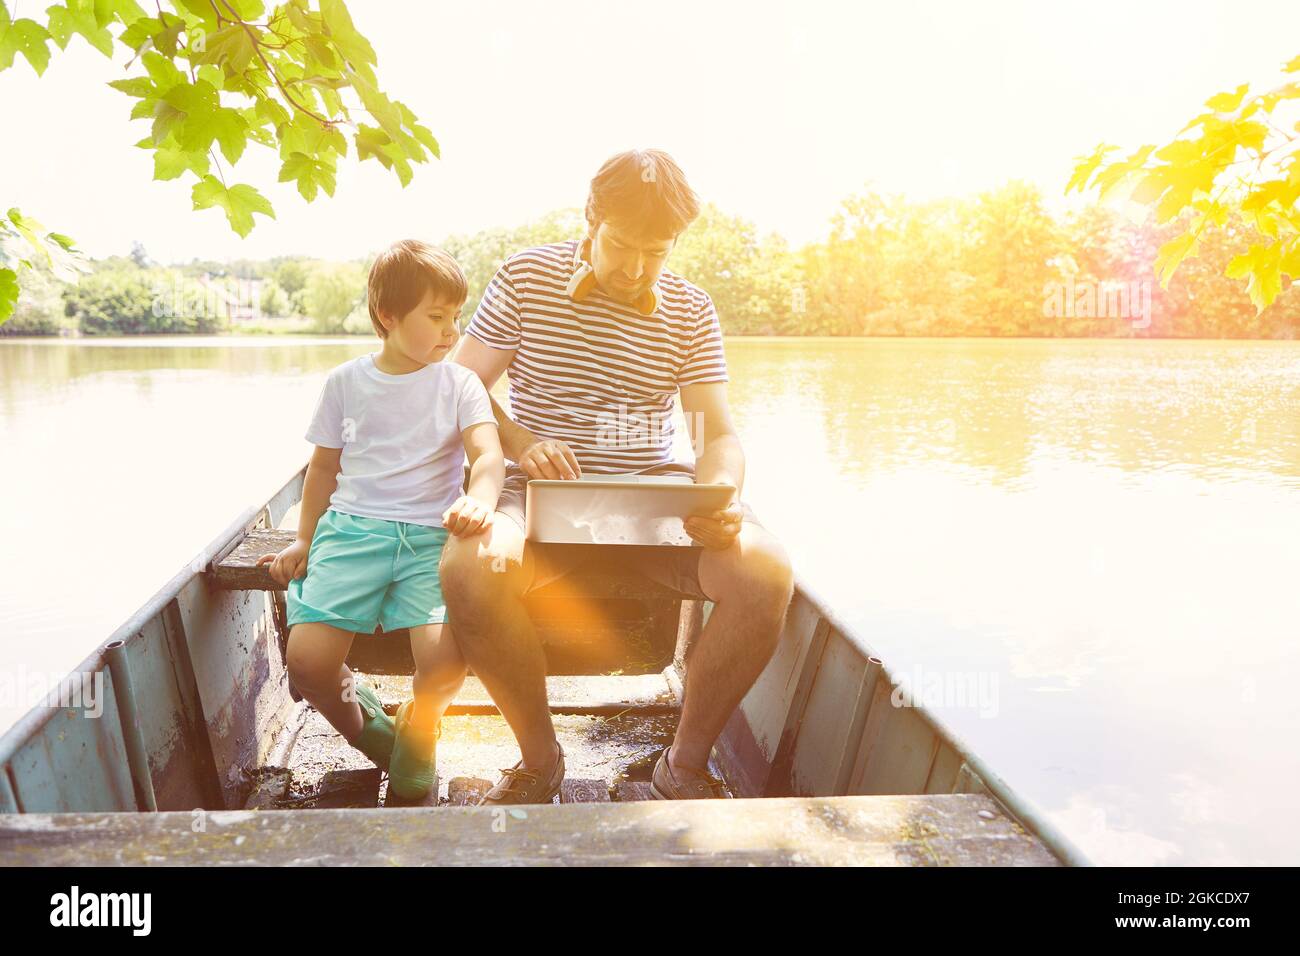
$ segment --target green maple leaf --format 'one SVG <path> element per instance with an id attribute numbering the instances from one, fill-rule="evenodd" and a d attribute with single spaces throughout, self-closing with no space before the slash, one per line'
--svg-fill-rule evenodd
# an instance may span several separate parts
<path id="1" fill-rule="evenodd" d="M 1247 292 L 1258 313 L 1273 302 L 1281 290 L 1281 267 L 1282 251 L 1279 243 L 1266 245 L 1253 244 L 1247 252 L 1234 257 L 1229 263 L 1223 274 L 1230 278 L 1247 278 Z"/>
<path id="2" fill-rule="evenodd" d="M 155 148 L 149 140 L 146 148 L 154 148 L 155 180 L 163 181 L 175 179 L 187 170 L 192 171 L 201 178 L 209 173 L 209 161 L 206 152 L 185 150 L 171 141 Z"/>
<path id="3" fill-rule="evenodd" d="M 1198 244 L 1198 237 L 1190 232 L 1164 243 L 1159 249 L 1154 264 L 1154 268 L 1162 287 L 1167 289 L 1170 281 L 1183 260 L 1196 255 L 1196 248 Z"/>
<path id="4" fill-rule="evenodd" d="M 210 34 L 216 31 L 217 14 L 218 8 L 211 0 L 177 0 L 176 5 L 184 9 L 198 19 L 206 31 Z"/>
<path id="5" fill-rule="evenodd" d="M 110 82 L 107 84 L 113 88 L 135 97 L 146 97 L 155 95 L 157 89 L 148 77 L 134 77 Z"/>
<path id="6" fill-rule="evenodd" d="M 144 16 L 144 10 L 133 0 L 94 0 L 93 5 L 97 24 L 101 27 L 106 26 L 115 21 L 129 23 Z"/>
<path id="7" fill-rule="evenodd" d="M 247 236 L 254 226 L 253 213 L 259 213 L 273 219 L 275 215 L 271 204 L 252 185 L 240 184 L 228 188 L 213 176 L 207 175 L 192 188 L 193 209 L 200 210 L 215 206 L 224 210 L 231 227 L 241 238 Z"/>
<path id="8" fill-rule="evenodd" d="M 247 30 L 240 23 L 232 26 L 224 27 L 207 38 L 205 51 L 193 58 L 195 63 L 216 64 L 225 60 L 232 72 L 243 73 L 248 67 L 256 52 L 256 48 Z"/>
<path id="9" fill-rule="evenodd" d="M 279 177 L 280 182 L 296 181 L 300 193 L 306 201 L 310 202 L 314 200 L 319 189 L 323 188 L 328 195 L 333 196 L 335 187 L 335 173 L 332 168 L 302 153 L 294 152 L 283 165 Z"/>
<path id="10" fill-rule="evenodd" d="M 223 0 L 236 10 L 242 20 L 251 21 L 261 18 L 265 11 L 265 7 L 261 0 Z"/>
<path id="11" fill-rule="evenodd" d="M 51 255 L 40 236 L 46 231 L 43 225 L 36 220 L 25 216 L 16 208 L 10 208 L 6 214 L 11 225 L 35 252 L 43 256 L 48 266 L 52 264 Z"/>
<path id="12" fill-rule="evenodd" d="M 154 134 L 155 142 L 161 143 L 174 129 L 177 143 L 183 150 L 194 152 L 206 152 L 214 140 L 218 142 L 224 155 L 232 164 L 238 161 L 247 143 L 248 123 L 237 110 L 220 105 L 217 91 L 208 81 L 200 79 L 194 84 L 183 83 L 167 91 L 155 119 Z"/>
<path id="13" fill-rule="evenodd" d="M 1229 113 L 1237 110 L 1249 88 L 1249 84 L 1243 84 L 1237 87 L 1235 91 L 1219 93 L 1207 100 L 1205 104 L 1210 110 L 1220 113 Z"/>
<path id="14" fill-rule="evenodd" d="M 162 21 L 156 17 L 141 16 L 129 23 L 126 29 L 118 36 L 118 40 L 138 54 L 146 50 L 146 44 L 152 44 L 154 34 L 163 28 Z"/>
<path id="15" fill-rule="evenodd" d="M 1117 148 L 1113 145 L 1102 143 L 1091 154 L 1083 157 L 1076 157 L 1076 165 L 1072 176 L 1065 189 L 1066 195 L 1074 189 L 1083 191 L 1086 187 L 1093 174 L 1104 160 L 1107 153 Z"/>
<path id="16" fill-rule="evenodd" d="M 112 35 L 99 21 L 93 0 L 68 0 L 64 6 L 51 6 L 46 11 L 49 17 L 48 29 L 51 36 L 60 49 L 65 49 L 73 35 L 81 35 L 92 46 L 104 55 L 111 57 L 113 46 Z"/>
<path id="17" fill-rule="evenodd" d="M 250 185 L 225 186 L 213 176 L 217 145 L 231 165 L 238 162 L 250 141 L 280 152 L 282 181 L 293 181 L 308 202 L 322 191 L 334 196 L 337 158 L 349 156 L 348 139 L 335 123 L 355 127 L 340 92 L 351 86 L 374 123 L 354 134 L 359 158 L 373 158 L 395 173 L 404 187 L 413 179 L 412 163 L 439 156 L 438 141 L 405 105 L 380 90 L 375 81 L 376 51 L 355 27 L 345 0 L 320 0 L 313 12 L 310 0 L 215 0 L 175 0 L 169 9 L 145 10 L 137 0 L 57 0 L 46 9 L 48 23 L 13 18 L 7 0 L 0 0 L 0 71 L 10 66 L 21 53 L 39 76 L 48 66 L 51 54 L 81 35 L 88 44 L 111 58 L 116 39 L 133 52 L 126 67 L 141 65 L 147 74 L 113 81 L 110 85 L 134 98 L 130 117 L 151 121 L 151 135 L 137 145 L 154 151 L 154 179 L 171 181 L 190 171 L 200 180 L 191 193 L 195 209 L 221 207 L 238 235 L 248 235 L 258 213 L 275 218 L 270 203 Z M 276 101 L 274 86 L 295 88 L 290 109 Z M 258 36 L 275 35 L 267 51 L 293 50 L 268 53 L 271 63 L 258 54 Z M 207 41 L 200 51 L 189 42 L 200 30 Z M 236 107 L 222 98 L 229 94 L 249 98 Z"/>
<path id="18" fill-rule="evenodd" d="M 343 0 L 321 0 L 320 6 L 321 16 L 325 27 L 336 48 L 352 66 L 355 71 L 371 83 L 376 82 L 371 68 L 378 62 L 373 48 L 363 35 L 357 32 Z"/>
<path id="19" fill-rule="evenodd" d="M 401 145 L 393 141 L 383 129 L 360 124 L 354 138 L 357 146 L 358 160 L 374 157 L 386 168 L 396 172 L 403 188 L 410 182 L 413 174 L 405 151 Z"/>
<path id="20" fill-rule="evenodd" d="M 10 21 L 8 12 L 4 5 L 0 3 L 0 71 L 11 66 L 17 53 L 22 53 L 38 76 L 43 74 L 49 62 L 50 52 L 47 45 L 50 35 L 46 28 L 31 19 L 24 18 L 14 21 Z"/>
<path id="21" fill-rule="evenodd" d="M 0 325 L 8 320 L 14 313 L 19 295 L 19 288 L 16 273 L 11 269 L 0 267 Z"/>

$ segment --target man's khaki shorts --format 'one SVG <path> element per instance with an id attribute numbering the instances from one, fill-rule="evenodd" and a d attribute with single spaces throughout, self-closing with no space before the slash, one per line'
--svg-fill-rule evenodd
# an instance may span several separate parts
<path id="1" fill-rule="evenodd" d="M 533 557 L 535 572 L 530 590 L 541 588 L 591 561 L 599 561 L 603 567 L 614 567 L 637 572 L 676 591 L 708 599 L 699 582 L 699 562 L 703 547 L 567 544 L 547 544 L 527 542 L 525 547 Z M 525 528 L 526 486 L 530 479 L 516 464 L 510 463 L 506 468 L 504 483 L 496 511 L 514 521 L 523 532 Z M 645 475 L 682 475 L 694 478 L 694 469 L 691 463 L 673 462 L 636 472 Z M 744 521 L 759 523 L 751 507 L 741 499 Z"/>

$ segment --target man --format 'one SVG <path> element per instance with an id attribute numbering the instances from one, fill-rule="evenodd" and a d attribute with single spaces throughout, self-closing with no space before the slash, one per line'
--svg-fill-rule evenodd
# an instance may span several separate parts
<path id="1" fill-rule="evenodd" d="M 547 707 L 544 652 L 521 602 L 523 595 L 567 571 L 556 551 L 524 540 L 525 485 L 530 478 L 576 479 L 583 473 L 692 474 L 691 466 L 672 461 L 672 408 L 677 393 L 688 421 L 696 421 L 694 479 L 700 483 L 730 483 L 738 492 L 726 509 L 687 521 L 686 530 L 702 547 L 669 549 L 645 560 L 646 576 L 713 601 L 715 605 L 688 658 L 679 726 L 672 744 L 654 767 L 651 790 L 658 799 L 720 797 L 721 785 L 706 769 L 713 743 L 774 652 L 794 586 L 790 562 L 780 543 L 759 524 L 739 496 L 744 477 L 744 455 L 730 418 L 725 388 L 728 379 L 718 319 L 708 293 L 662 267 L 680 235 L 699 214 L 699 202 L 674 161 L 661 150 L 623 152 L 607 161 L 590 183 L 586 238 L 528 249 L 510 258 L 492 278 L 454 358 L 478 374 L 488 390 L 509 370 L 511 417 L 493 402 L 505 456 L 512 461 L 491 527 L 479 534 L 450 540 L 442 558 L 442 584 L 461 650 L 516 735 L 522 758 L 483 799 L 485 804 L 549 802 L 559 790 L 565 766 Z M 611 423 L 635 423 L 635 435 L 610 437 Z"/>

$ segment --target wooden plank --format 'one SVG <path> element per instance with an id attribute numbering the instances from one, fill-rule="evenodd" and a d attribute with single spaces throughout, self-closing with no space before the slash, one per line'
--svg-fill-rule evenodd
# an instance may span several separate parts
<path id="1" fill-rule="evenodd" d="M 618 673 L 640 675 L 660 672 L 670 659 L 673 645 L 672 621 L 653 608 L 648 609 L 642 602 L 593 599 L 572 608 L 573 614 L 567 618 L 533 605 L 526 605 L 546 657 L 548 675 L 584 675 Z M 389 633 L 360 634 L 351 646 L 347 662 L 352 669 L 368 673 L 411 674 L 414 668 L 407 630 L 400 629 Z"/>
<path id="2" fill-rule="evenodd" d="M 492 782 L 486 779 L 460 776 L 453 778 L 448 785 L 448 803 L 452 806 L 474 806 L 493 786 Z"/>
<path id="3" fill-rule="evenodd" d="M 637 571 L 637 556 L 626 549 L 600 547 L 596 556 L 571 573 L 526 596 L 524 603 L 546 652 L 549 674 L 648 673 L 658 672 L 671 660 L 677 635 L 680 600 L 692 596 L 651 581 Z M 253 528 L 231 552 L 213 564 L 212 577 L 221 589 L 279 592 L 283 591 L 269 576 L 269 565 L 257 565 L 258 557 L 281 550 L 294 540 L 295 531 Z M 347 662 L 356 670 L 409 674 L 413 668 L 406 631 L 389 634 L 366 635 L 354 643 Z"/>
<path id="4" fill-rule="evenodd" d="M 278 808 L 287 795 L 292 775 L 290 768 L 268 766 L 259 768 L 252 790 L 243 808 L 249 810 L 268 810 Z"/>
<path id="5" fill-rule="evenodd" d="M 577 779 L 567 778 L 562 781 L 561 790 L 561 803 L 605 803 L 610 801 L 609 789 L 608 785 L 604 780 L 594 779 Z"/>
<path id="6" fill-rule="evenodd" d="M 671 600 L 676 601 L 693 599 L 696 595 L 674 590 L 635 573 L 636 556 L 612 546 L 601 547 L 600 559 L 530 594 L 529 599 L 544 603 L 562 596 L 571 591 L 580 591 L 585 597 L 601 599 Z M 293 542 L 297 532 L 289 529 L 252 529 L 231 552 L 214 565 L 213 576 L 218 586 L 231 590 L 284 590 L 270 578 L 268 566 L 255 564 L 261 555 L 278 552 Z"/>
<path id="7" fill-rule="evenodd" d="M 376 767 L 367 769 L 331 771 L 322 778 L 319 792 L 314 804 L 315 809 L 372 808 L 378 807 L 378 793 L 381 780 L 381 771 Z"/>
<path id="8" fill-rule="evenodd" d="M 663 602 L 629 602 L 638 612 L 631 615 L 626 608 L 618 614 L 605 614 L 604 609 L 613 602 L 600 599 L 590 599 L 583 602 L 585 617 L 578 612 L 578 605 L 572 605 L 574 615 L 553 614 L 539 609 L 536 604 L 525 603 L 546 658 L 547 673 L 551 675 L 581 675 L 614 673 L 647 674 L 659 672 L 671 661 L 675 636 L 670 620 L 655 609 Z"/>
<path id="9" fill-rule="evenodd" d="M 672 716 L 627 714 L 619 716 L 557 715 L 552 720 L 565 755 L 566 775 L 575 779 L 647 778 L 650 765 L 671 741 L 677 721 Z M 484 790 L 500 779 L 502 769 L 513 766 L 520 758 L 518 743 L 508 724 L 499 716 L 444 716 L 436 759 L 440 778 L 446 782 L 463 777 L 484 779 Z M 372 767 L 368 760 L 345 741 L 318 713 L 311 709 L 289 757 L 276 759 L 293 769 L 293 791 L 306 796 L 315 792 L 321 779 L 330 771 Z M 451 800 L 450 786 L 444 793 Z M 386 800 L 386 806 L 398 803 Z"/>
<path id="10" fill-rule="evenodd" d="M 664 674 L 660 671 L 654 674 L 626 675 L 550 676 L 546 680 L 550 711 L 555 714 L 594 715 L 602 716 L 633 712 L 645 714 L 674 714 L 681 708 Z M 498 714 L 498 709 L 479 680 L 470 675 L 446 712 L 448 716 Z M 412 697 L 412 678 L 405 675 L 370 675 L 366 678 L 376 684 L 385 711 L 394 715 L 399 705 Z"/>
<path id="11" fill-rule="evenodd" d="M 383 806 L 387 808 L 410 807 L 436 807 L 440 805 L 440 786 L 436 776 L 434 784 L 423 797 L 416 799 L 407 799 L 393 792 L 391 786 L 385 786 L 384 793 Z"/>
<path id="12" fill-rule="evenodd" d="M 446 865 L 852 865 L 913 866 L 956 865 L 1053 865 L 1057 862 L 1044 846 L 1007 817 L 989 797 L 981 795 L 911 795 L 907 796 L 627 802 L 527 806 L 505 816 L 492 807 L 415 808 L 388 810 L 306 810 L 290 813 L 215 811 L 202 832 L 193 832 L 191 813 L 49 814 L 0 816 L 0 865 L 84 866 L 89 865 Z"/>
<path id="13" fill-rule="evenodd" d="M 213 565 L 213 577 L 220 587 L 231 590 L 283 590 L 271 579 L 268 565 L 258 566 L 255 561 L 265 553 L 278 553 L 296 539 L 296 530 L 252 529 L 231 552 Z"/>
<path id="14" fill-rule="evenodd" d="M 633 802 L 654 800 L 651 790 L 651 783 L 643 781 L 629 781 L 625 780 L 616 782 L 615 789 L 615 802 Z"/>

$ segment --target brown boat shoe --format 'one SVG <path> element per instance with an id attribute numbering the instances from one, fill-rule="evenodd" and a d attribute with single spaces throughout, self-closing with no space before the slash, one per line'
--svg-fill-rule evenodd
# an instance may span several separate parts
<path id="1" fill-rule="evenodd" d="M 558 757 L 550 773 L 543 777 L 543 771 L 524 768 L 522 760 L 513 767 L 500 770 L 503 778 L 480 799 L 479 806 L 491 806 L 525 804 L 549 804 L 560 792 L 565 773 L 564 750 L 557 744 Z"/>
<path id="2" fill-rule="evenodd" d="M 668 760 L 669 747 L 662 754 L 654 768 L 651 781 L 651 794 L 654 799 L 711 799 L 724 798 L 728 796 L 724 783 L 702 769 L 672 770 Z"/>

